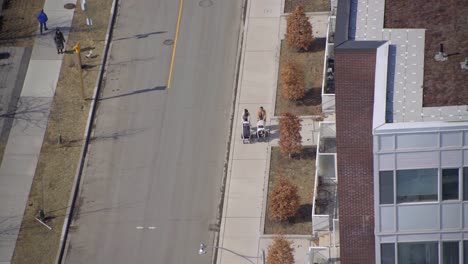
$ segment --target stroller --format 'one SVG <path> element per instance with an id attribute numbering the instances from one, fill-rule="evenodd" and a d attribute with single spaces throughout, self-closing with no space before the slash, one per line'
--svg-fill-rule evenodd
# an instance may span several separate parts
<path id="1" fill-rule="evenodd" d="M 258 140 L 265 140 L 268 136 L 268 132 L 265 127 L 265 121 L 263 120 L 259 120 L 257 123 L 257 125 L 256 136 Z"/>
<path id="2" fill-rule="evenodd" d="M 252 137 L 250 121 L 248 120 L 243 120 L 243 123 L 241 137 L 243 141 L 243 144 L 250 143 L 251 143 L 251 139 Z"/>

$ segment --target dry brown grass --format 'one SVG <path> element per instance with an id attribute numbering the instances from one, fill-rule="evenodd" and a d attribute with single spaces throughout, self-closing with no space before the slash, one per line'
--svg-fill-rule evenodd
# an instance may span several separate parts
<path id="1" fill-rule="evenodd" d="M 11 0 L 6 8 L 2 10 L 3 22 L 0 33 L 0 46 L 9 46 L 32 47 L 36 36 L 36 32 L 38 28 L 38 23 L 36 17 L 37 13 L 43 8 L 45 0 L 39 0 L 35 1 L 27 0 Z"/>
<path id="2" fill-rule="evenodd" d="M 304 8 L 306 13 L 307 12 L 320 12 L 329 11 L 330 9 L 330 1 L 328 0 L 285 0 L 284 14 L 285 13 L 291 13 L 300 3 Z"/>
<path id="3" fill-rule="evenodd" d="M 264 232 L 266 234 L 276 234 L 280 233 L 285 234 L 291 234 L 310 235 L 312 230 L 311 216 L 313 193 L 315 169 L 316 149 L 315 147 L 304 147 L 300 155 L 291 159 L 281 154 L 279 147 L 273 147 L 271 150 L 271 156 L 269 178 L 269 183 L 267 199 L 268 204 L 270 193 L 275 185 L 276 176 L 279 169 L 281 170 L 283 175 L 289 179 L 292 183 L 298 187 L 298 193 L 300 197 L 300 207 L 298 213 L 291 221 L 281 222 L 276 222 L 269 219 L 268 215 L 268 211 L 266 212 Z"/>
<path id="4" fill-rule="evenodd" d="M 278 77 L 278 82 L 276 98 L 275 113 L 276 116 L 280 115 L 285 112 L 289 112 L 295 115 L 301 116 L 306 115 L 321 115 L 321 90 L 323 75 L 323 65 L 325 50 L 325 39 L 316 39 L 308 52 L 298 52 L 287 47 L 285 41 L 282 41 L 280 54 L 280 69 L 284 63 L 290 61 L 294 63 L 303 70 L 305 79 L 305 86 L 306 90 L 305 95 L 302 99 L 295 101 L 286 100 L 282 98 L 281 94 L 282 84 Z"/>
<path id="5" fill-rule="evenodd" d="M 42 263 L 47 264 L 54 263 L 59 246 L 61 233 L 83 142 L 83 137 L 91 100 L 81 101 L 79 89 L 78 69 L 74 66 L 74 54 L 69 53 L 65 55 L 56 91 L 42 148 L 24 216 L 13 259 L 13 263 L 21 264 L 26 263 Z M 102 56 L 112 0 L 104 0 L 96 2 L 90 2 L 88 8 L 89 15 L 93 18 L 94 27 L 89 33 L 85 21 L 86 15 L 79 10 L 75 11 L 71 30 L 67 44 L 67 50 L 71 50 L 79 39 L 82 48 L 94 47 L 94 54 L 100 55 L 92 60 L 82 60 L 93 68 L 84 71 L 85 94 L 87 98 L 91 98 L 98 75 L 98 71 Z M 40 208 L 44 208 L 46 215 L 52 218 L 48 223 L 54 230 L 49 231 L 37 223 L 34 218 Z M 63 143 L 57 144 L 59 135 L 61 135 Z"/>
<path id="6" fill-rule="evenodd" d="M 454 0 L 449 2 L 436 0 L 418 0 L 410 1 L 395 0 L 391 1 L 385 1 L 385 22 L 384 26 L 387 28 L 425 28 L 424 71 L 423 98 L 423 107 L 436 106 L 464 105 L 468 104 L 468 89 L 466 89 L 468 81 L 468 72 L 461 70 L 459 63 L 468 57 L 468 5 L 466 0 Z M 438 62 L 434 60 L 434 56 L 439 50 L 440 43 L 444 44 L 446 54 L 453 54 L 448 61 L 442 62 Z"/>

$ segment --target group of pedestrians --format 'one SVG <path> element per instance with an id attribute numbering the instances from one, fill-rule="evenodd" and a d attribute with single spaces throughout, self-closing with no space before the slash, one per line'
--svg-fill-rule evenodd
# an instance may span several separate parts
<path id="1" fill-rule="evenodd" d="M 64 52 L 64 47 L 65 39 L 63 34 L 57 26 L 56 31 L 54 36 L 54 40 L 57 50 L 57 54 L 63 54 Z M 37 19 L 40 25 L 40 33 L 42 36 L 43 32 L 48 30 L 47 25 L 48 18 L 46 14 L 43 9 L 37 14 Z"/>
<path id="2" fill-rule="evenodd" d="M 262 121 L 266 121 L 266 112 L 263 107 L 264 106 L 260 106 L 260 107 L 257 112 L 257 121 L 264 120 Z M 242 117 L 243 121 L 250 121 L 250 114 L 248 110 L 249 109 L 244 109 L 243 115 Z"/>

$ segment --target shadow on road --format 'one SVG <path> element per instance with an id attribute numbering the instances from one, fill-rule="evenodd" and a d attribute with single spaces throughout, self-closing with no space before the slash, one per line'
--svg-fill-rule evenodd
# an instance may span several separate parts
<path id="1" fill-rule="evenodd" d="M 147 38 L 148 36 L 162 34 L 168 32 L 166 31 L 154 31 L 156 32 L 152 32 L 146 33 L 133 35 L 133 36 L 118 38 L 114 39 L 113 41 L 125 40 L 134 38 L 138 39 Z"/>
<path id="2" fill-rule="evenodd" d="M 98 100 L 100 101 L 117 98 L 127 96 L 144 93 L 146 92 L 157 91 L 161 91 L 166 89 L 166 86 L 156 86 L 156 87 L 145 89 L 135 91 L 130 93 L 118 95 L 101 98 Z"/>
<path id="3" fill-rule="evenodd" d="M 133 135 L 143 132 L 147 129 L 143 128 L 139 128 L 141 129 L 129 129 L 124 131 L 109 133 L 105 133 L 103 134 L 97 133 L 93 136 L 90 138 L 90 142 L 97 141 L 112 140 L 116 140 L 122 137 L 132 136 Z"/>

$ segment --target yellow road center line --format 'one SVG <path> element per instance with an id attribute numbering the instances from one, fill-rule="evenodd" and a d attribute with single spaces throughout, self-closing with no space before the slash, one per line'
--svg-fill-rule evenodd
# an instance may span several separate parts
<path id="1" fill-rule="evenodd" d="M 170 66 L 168 79 L 167 84 L 167 88 L 169 89 L 171 84 L 172 76 L 176 51 L 178 38 L 180 28 L 180 24 L 182 15 L 184 0 L 180 0 L 178 17 L 177 22 L 175 35 L 173 47 L 172 51 L 171 62 Z"/>

